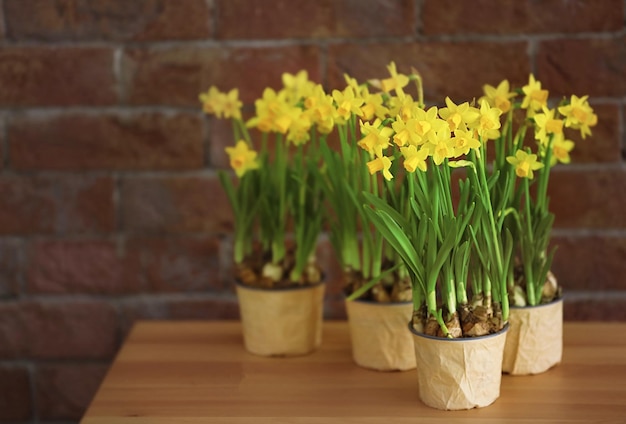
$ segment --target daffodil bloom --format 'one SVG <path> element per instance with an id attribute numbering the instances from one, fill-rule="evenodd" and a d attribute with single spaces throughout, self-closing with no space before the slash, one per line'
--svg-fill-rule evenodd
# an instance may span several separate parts
<path id="1" fill-rule="evenodd" d="M 389 115 L 389 109 L 383 105 L 383 96 L 379 93 L 370 94 L 366 86 L 362 91 L 363 104 L 360 109 L 362 118 L 369 121 L 375 118 L 384 119 Z"/>
<path id="2" fill-rule="evenodd" d="M 304 103 L 305 109 L 310 112 L 310 116 L 318 131 L 323 134 L 327 134 L 331 132 L 334 126 L 335 121 L 334 118 L 335 108 L 333 102 L 333 98 L 325 93 L 323 88 L 321 85 L 317 85 L 309 96 L 305 99 Z"/>
<path id="3" fill-rule="evenodd" d="M 316 85 L 308 79 L 308 74 L 306 70 L 302 70 L 294 75 L 287 73 L 283 73 L 282 78 L 283 86 L 288 98 L 288 102 L 293 104 L 297 103 L 300 99 L 308 97 Z"/>
<path id="4" fill-rule="evenodd" d="M 333 89 L 332 96 L 337 105 L 335 117 L 339 123 L 344 123 L 348 121 L 352 114 L 359 116 L 362 114 L 360 108 L 363 103 L 363 99 L 356 97 L 352 87 L 346 87 L 344 91 L 334 90 Z"/>
<path id="5" fill-rule="evenodd" d="M 429 153 L 432 157 L 435 164 L 440 165 L 443 161 L 445 159 L 454 157 L 455 152 L 449 129 L 447 125 L 446 125 L 437 131 L 433 131 L 428 134 L 428 145 Z"/>
<path id="6" fill-rule="evenodd" d="M 546 142 L 550 134 L 562 134 L 562 132 L 564 122 L 560 119 L 555 119 L 555 114 L 556 110 L 543 107 L 543 113 L 538 113 L 533 116 L 535 123 L 535 138 L 544 144 Z"/>
<path id="7" fill-rule="evenodd" d="M 305 112 L 298 108 L 294 108 L 293 120 L 289 128 L 287 136 L 287 141 L 292 143 L 297 146 L 306 143 L 310 139 L 310 135 L 309 131 L 312 125 L 312 123 L 308 113 Z"/>
<path id="8" fill-rule="evenodd" d="M 403 156 L 404 160 L 403 166 L 407 171 L 412 173 L 419 169 L 424 172 L 427 170 L 426 160 L 428 156 L 428 149 L 419 149 L 419 151 L 415 145 L 409 145 L 411 146 L 401 147 L 400 149 Z"/>
<path id="9" fill-rule="evenodd" d="M 475 138 L 473 131 L 467 130 L 457 129 L 454 133 L 454 137 L 451 138 L 452 145 L 454 150 L 454 157 L 465 155 L 472 149 L 478 149 L 480 146 L 480 141 Z"/>
<path id="10" fill-rule="evenodd" d="M 403 88 L 409 84 L 409 80 L 408 76 L 398 73 L 394 62 L 391 62 L 387 67 L 390 74 L 390 78 L 384 79 L 381 82 L 381 87 L 384 92 L 388 93 L 395 90 L 397 96 L 400 97 L 404 96 Z"/>
<path id="11" fill-rule="evenodd" d="M 480 107 L 480 116 L 475 125 L 475 128 L 480 136 L 485 140 L 498 138 L 500 134 L 499 128 L 501 127 L 500 118 L 502 111 L 495 107 L 490 107 L 487 101 L 483 100 Z"/>
<path id="12" fill-rule="evenodd" d="M 537 161 L 537 154 L 530 154 L 522 150 L 518 150 L 514 156 L 509 156 L 506 158 L 507 162 L 514 166 L 516 175 L 521 178 L 527 178 L 532 179 L 534 175 L 533 171 L 540 169 L 545 165 Z"/>
<path id="13" fill-rule="evenodd" d="M 261 131 L 264 132 L 276 131 L 276 119 L 284 113 L 282 112 L 287 105 L 286 98 L 286 93 L 283 91 L 277 93 L 272 88 L 266 88 L 263 93 L 262 98 L 256 100 L 255 103 L 256 116 L 250 119 L 246 124 L 249 127 L 255 127 Z M 288 126 L 284 119 L 279 119 L 280 127 Z"/>
<path id="14" fill-rule="evenodd" d="M 230 118 L 241 119 L 241 111 L 242 103 L 238 97 L 238 89 L 233 89 L 227 93 L 222 93 L 215 87 L 211 87 L 208 92 L 200 95 L 200 99 L 203 104 L 203 109 L 206 113 L 214 115 L 219 118 Z"/>
<path id="15" fill-rule="evenodd" d="M 389 181 L 394 178 L 390 171 L 391 164 L 392 158 L 387 157 L 382 155 L 366 163 L 371 176 L 372 175 L 381 171 L 383 172 L 383 177 Z"/>
<path id="16" fill-rule="evenodd" d="M 454 131 L 459 128 L 463 129 L 468 125 L 472 125 L 477 120 L 480 115 L 479 111 L 475 108 L 470 106 L 468 102 L 457 105 L 448 97 L 446 97 L 445 102 L 447 107 L 439 109 L 439 116 L 448 123 L 451 131 Z"/>
<path id="17" fill-rule="evenodd" d="M 231 166 L 234 170 L 237 176 L 240 178 L 249 170 L 257 169 L 260 166 L 256 160 L 257 152 L 249 148 L 248 144 L 244 140 L 239 140 L 234 147 L 226 147 L 225 150 L 229 157 Z"/>
<path id="18" fill-rule="evenodd" d="M 391 128 L 385 126 L 380 128 L 381 122 L 378 118 L 373 124 L 361 121 L 360 124 L 361 132 L 364 137 L 358 142 L 358 146 L 367 151 L 371 157 L 376 156 L 383 156 L 383 151 L 389 147 L 389 140 L 393 131 Z"/>
<path id="19" fill-rule="evenodd" d="M 569 154 L 574 147 L 575 143 L 573 141 L 565 139 L 562 133 L 553 138 L 552 145 L 551 166 L 555 165 L 558 162 L 566 164 L 570 163 L 571 159 Z"/>
<path id="20" fill-rule="evenodd" d="M 520 107 L 523 109 L 528 109 L 529 116 L 533 116 L 534 112 L 540 110 L 542 107 L 547 106 L 547 100 L 549 94 L 547 90 L 541 90 L 541 82 L 535 80 L 534 75 L 530 74 L 529 79 L 529 83 L 521 88 L 525 96 Z"/>
<path id="21" fill-rule="evenodd" d="M 570 104 L 559 107 L 558 110 L 565 118 L 565 126 L 569 128 L 580 129 L 582 139 L 591 134 L 590 127 L 597 125 L 597 115 L 594 113 L 587 100 L 588 96 L 579 97 L 575 95 L 571 95 Z"/>
<path id="22" fill-rule="evenodd" d="M 207 92 L 199 94 L 199 99 L 202 103 L 203 107 L 203 111 L 208 114 L 217 115 L 216 110 L 216 106 L 219 106 L 220 102 L 220 98 L 222 94 L 215 86 L 211 86 Z"/>
<path id="23" fill-rule="evenodd" d="M 415 108 L 413 112 L 414 119 L 411 119 L 409 124 L 411 131 L 418 135 L 422 139 L 427 139 L 430 132 L 434 131 L 438 131 L 444 127 L 448 129 L 448 124 L 438 117 L 438 108 L 434 106 L 426 110 L 419 108 Z"/>
<path id="24" fill-rule="evenodd" d="M 412 122 L 410 119 L 408 123 L 404 121 L 398 117 L 392 124 L 392 128 L 396 134 L 392 137 L 394 142 L 399 148 L 408 145 L 406 144 L 416 145 L 423 144 L 422 137 L 410 129 L 415 127 L 416 123 Z"/>
<path id="25" fill-rule="evenodd" d="M 499 108 L 503 113 L 507 113 L 511 108 L 511 101 L 509 100 L 516 96 L 516 92 L 510 92 L 510 85 L 508 80 L 502 80 L 496 88 L 486 83 L 483 87 L 484 94 L 486 95 L 478 101 L 487 100 L 490 106 Z"/>

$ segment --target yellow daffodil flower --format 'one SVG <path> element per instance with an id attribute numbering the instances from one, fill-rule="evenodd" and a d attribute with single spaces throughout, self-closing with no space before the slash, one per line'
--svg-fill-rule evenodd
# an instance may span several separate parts
<path id="1" fill-rule="evenodd" d="M 459 128 L 464 129 L 469 125 L 472 125 L 480 116 L 478 109 L 470 106 L 468 102 L 457 105 L 448 97 L 446 97 L 445 102 L 447 107 L 439 109 L 439 116 L 448 123 L 451 131 L 454 131 Z"/>
<path id="2" fill-rule="evenodd" d="M 366 164 L 371 175 L 381 171 L 383 172 L 383 177 L 388 181 L 394 178 L 390 171 L 391 161 L 394 159 L 381 155 L 370 161 Z"/>
<path id="3" fill-rule="evenodd" d="M 555 114 L 556 110 L 543 107 L 542 109 L 543 113 L 538 113 L 533 116 L 535 123 L 535 138 L 543 144 L 546 143 L 550 134 L 563 134 L 563 120 L 559 119 L 555 119 Z"/>
<path id="4" fill-rule="evenodd" d="M 547 106 L 547 102 L 549 91 L 541 89 L 541 82 L 535 80 L 534 75 L 530 74 L 529 79 L 529 83 L 521 88 L 525 96 L 520 107 L 528 110 L 528 116 L 532 116 L 536 111 L 541 110 L 542 107 Z"/>
<path id="5" fill-rule="evenodd" d="M 242 103 L 238 97 L 238 89 L 232 89 L 230 92 L 226 93 L 219 92 L 218 88 L 211 86 L 207 93 L 203 93 L 199 95 L 200 100 L 203 104 L 203 110 L 208 114 L 213 114 L 219 118 L 228 118 L 241 119 L 241 111 Z"/>
<path id="6" fill-rule="evenodd" d="M 230 159 L 230 164 L 239 178 L 240 178 L 249 170 L 257 169 L 260 166 L 256 160 L 257 152 L 249 148 L 248 144 L 244 140 L 239 140 L 234 147 L 226 147 L 225 150 Z"/>
<path id="7" fill-rule="evenodd" d="M 419 149 L 419 151 L 415 145 L 409 145 L 411 146 L 401 147 L 400 149 L 403 156 L 404 160 L 403 166 L 407 171 L 412 173 L 419 169 L 424 172 L 427 170 L 426 160 L 428 156 L 428 149 Z"/>
<path id="8" fill-rule="evenodd" d="M 472 149 L 478 149 L 480 146 L 480 141 L 475 138 L 473 131 L 467 130 L 458 129 L 454 132 L 454 136 L 451 140 L 454 151 L 454 157 L 465 155 Z"/>
<path id="9" fill-rule="evenodd" d="M 332 96 L 337 105 L 336 110 L 335 118 L 339 123 L 343 123 L 347 122 L 352 114 L 359 116 L 361 116 L 362 113 L 360 108 L 363 103 L 363 99 L 355 96 L 354 90 L 350 87 L 346 87 L 343 91 L 333 90 Z"/>
<path id="10" fill-rule="evenodd" d="M 496 88 L 486 83 L 483 88 L 485 95 L 478 101 L 487 100 L 490 106 L 499 108 L 503 113 L 507 113 L 511 108 L 511 101 L 509 100 L 516 96 L 516 92 L 510 92 L 510 85 L 508 80 L 502 80 Z"/>
<path id="11" fill-rule="evenodd" d="M 384 79 L 381 82 L 381 87 L 384 92 L 388 93 L 395 89 L 397 97 L 403 97 L 404 93 L 403 88 L 409 84 L 409 80 L 408 76 L 398 73 L 396 67 L 395 62 L 391 62 L 387 67 L 390 74 L 390 78 Z"/>
<path id="12" fill-rule="evenodd" d="M 558 110 L 565 118 L 565 125 L 566 127 L 580 130 L 581 136 L 584 139 L 587 135 L 591 135 L 590 127 L 597 125 L 597 115 L 594 113 L 587 100 L 588 96 L 579 97 L 572 94 L 569 104 L 559 107 Z"/>
<path id="13" fill-rule="evenodd" d="M 416 146 L 423 144 L 423 137 L 419 136 L 416 132 L 412 130 L 416 127 L 417 123 L 413 122 L 415 120 L 410 120 L 406 122 L 399 117 L 392 123 L 392 128 L 395 133 L 393 137 L 393 141 L 398 147 L 402 147 L 408 144 Z"/>
<path id="14" fill-rule="evenodd" d="M 566 164 L 570 163 L 571 159 L 569 154 L 574 147 L 575 143 L 570 140 L 566 140 L 562 133 L 553 137 L 552 146 L 551 166 L 555 165 L 558 162 Z"/>
<path id="15" fill-rule="evenodd" d="M 411 131 L 424 140 L 428 139 L 430 132 L 436 132 L 444 128 L 449 128 L 447 123 L 438 117 L 438 108 L 434 106 L 426 110 L 419 108 L 415 108 L 413 112 L 414 119 L 410 119 L 409 126 Z"/>
<path id="16" fill-rule="evenodd" d="M 393 132 L 392 128 L 386 127 L 380 127 L 381 121 L 378 119 L 371 124 L 370 123 L 361 121 L 360 124 L 361 134 L 365 136 L 358 142 L 358 146 L 367 151 L 371 157 L 376 156 L 383 157 L 383 151 L 389 147 L 389 140 Z"/>
<path id="17" fill-rule="evenodd" d="M 537 154 L 530 154 L 522 150 L 518 150 L 514 156 L 509 156 L 506 158 L 507 162 L 514 166 L 515 168 L 516 175 L 521 178 L 527 178 L 532 179 L 534 175 L 532 171 L 540 169 L 545 165 L 537 161 Z"/>
<path id="18" fill-rule="evenodd" d="M 282 79 L 283 85 L 287 95 L 289 103 L 294 104 L 304 98 L 308 97 L 315 87 L 315 83 L 314 83 L 308 79 L 308 74 L 306 70 L 302 70 L 294 75 L 287 73 L 282 73 Z"/>
<path id="19" fill-rule="evenodd" d="M 382 95 L 379 93 L 370 94 L 366 86 L 362 91 L 363 104 L 360 109 L 361 111 L 361 117 L 366 120 L 369 121 L 375 118 L 384 119 L 389 115 L 389 109 L 383 105 L 383 100 L 384 102 Z"/>
<path id="20" fill-rule="evenodd" d="M 495 107 L 490 107 L 487 101 L 483 100 L 480 107 L 480 115 L 478 119 L 472 127 L 478 132 L 478 135 L 484 140 L 499 138 L 500 134 L 499 128 L 501 127 L 500 118 L 502 111 Z"/>

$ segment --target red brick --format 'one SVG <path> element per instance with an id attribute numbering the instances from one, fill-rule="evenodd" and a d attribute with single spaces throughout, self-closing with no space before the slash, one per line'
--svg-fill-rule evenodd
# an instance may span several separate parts
<path id="1" fill-rule="evenodd" d="M 555 221 L 555 227 L 568 228 L 586 228 L 607 229 L 626 228 L 626 214 L 622 211 L 626 210 L 626 171 L 622 169 L 583 170 L 572 170 L 564 168 L 552 170 L 549 185 L 550 208 L 556 216 Z"/>
<path id="2" fill-rule="evenodd" d="M 5 47 L 0 50 L 0 107 L 25 106 L 61 106 L 84 105 L 109 105 L 116 102 L 115 83 L 113 72 L 113 50 L 108 48 L 68 47 Z"/>
<path id="3" fill-rule="evenodd" d="M 346 44 L 330 45 L 329 50 L 328 76 L 330 87 L 346 87 L 343 74 L 347 73 L 359 81 L 375 78 L 385 78 L 389 76 L 385 65 L 394 60 L 400 72 L 408 74 L 413 66 L 422 75 L 426 99 L 440 104 L 448 96 L 458 103 L 481 95 L 484 83 L 496 84 L 506 78 L 515 86 L 527 81 L 529 69 L 525 42 L 425 42 L 423 43 L 398 43 Z M 414 85 L 409 92 L 414 93 Z"/>
<path id="4" fill-rule="evenodd" d="M 552 268 L 559 282 L 566 292 L 572 290 L 622 290 L 626 289 L 624 277 L 626 258 L 626 237 L 598 235 L 590 236 L 563 236 L 555 237 L 551 243 L 557 247 Z"/>
<path id="5" fill-rule="evenodd" d="M 238 86 L 241 99 L 249 103 L 261 96 L 265 87 L 280 87 L 282 73 L 289 72 L 294 73 L 302 69 L 308 70 L 310 79 L 319 82 L 320 53 L 318 48 L 313 46 L 287 46 L 285 47 L 261 47 L 257 48 L 215 47 L 203 48 L 181 47 L 157 49 L 132 49 L 126 52 L 123 62 L 123 77 L 128 97 L 128 102 L 132 104 L 153 104 L 196 107 L 200 110 L 199 93 L 206 91 L 212 84 L 225 91 Z"/>
<path id="6" fill-rule="evenodd" d="M 79 420 L 85 412 L 103 379 L 107 371 L 107 364 L 61 364 L 39 365 L 36 371 L 36 383 L 35 388 L 38 416 L 40 420 Z"/>
<path id="7" fill-rule="evenodd" d="M 8 131 L 12 167 L 21 170 L 81 170 L 104 169 L 129 170 L 134 169 L 186 169 L 202 167 L 204 161 L 202 123 L 198 116 L 190 114 L 133 113 L 124 115 L 114 114 L 100 114 L 96 115 L 68 114 L 41 117 L 35 116 L 20 116 L 10 121 Z"/>
<path id="8" fill-rule="evenodd" d="M 0 299 L 10 297 L 14 297 L 20 293 L 20 271 L 23 267 L 23 262 L 21 256 L 21 247 L 19 242 L 14 240 L 4 240 L 0 239 Z"/>
<path id="9" fill-rule="evenodd" d="M 145 296 L 140 300 L 131 300 L 123 301 L 120 310 L 122 333 L 124 338 L 137 320 L 176 320 L 239 319 L 239 311 L 233 287 L 231 295 L 217 298 L 199 298 L 198 295 L 180 296 L 169 298 L 152 298 Z"/>
<path id="10" fill-rule="evenodd" d="M 611 0 L 600 3 L 592 0 L 578 1 L 574 3 L 560 0 L 546 0 L 539 2 L 531 0 L 520 0 L 509 2 L 494 0 L 476 0 L 469 2 L 450 0 L 425 0 L 422 11 L 423 33 L 427 35 L 444 34 L 516 34 L 539 33 L 562 33 L 618 31 L 622 28 L 624 5 L 622 0 Z"/>
<path id="11" fill-rule="evenodd" d="M 537 77 L 550 91 L 552 95 L 563 95 L 568 96 L 572 94 L 580 95 L 619 97 L 626 96 L 626 35 L 618 38 L 606 39 L 573 39 L 544 41 L 539 44 L 537 56 Z"/>
<path id="12" fill-rule="evenodd" d="M 134 293 L 141 290 L 140 264 L 138 255 L 133 252 L 129 253 L 118 252 L 115 243 L 110 241 L 63 240 L 59 241 L 33 241 L 28 249 L 27 288 L 28 292 L 34 294 L 84 293 L 97 294 L 115 294 Z"/>
<path id="13" fill-rule="evenodd" d="M 337 0 L 301 1 L 271 0 L 255 5 L 245 0 L 220 0 L 217 4 L 217 37 L 226 39 L 325 38 L 356 38 L 398 36 L 413 36 L 415 29 L 415 19 L 414 2 L 410 0 L 393 0 L 387 1 L 379 0 L 369 1 L 365 7 L 360 0 Z"/>
<path id="14" fill-rule="evenodd" d="M 8 37 L 13 40 L 30 40 L 57 41 L 74 40 L 78 41 L 93 40 L 180 40 L 205 38 L 210 35 L 210 12 L 205 0 L 136 0 L 132 1 L 80 0 L 5 0 L 5 6 Z"/>
<path id="15" fill-rule="evenodd" d="M 113 181 L 108 177 L 17 177 L 7 176 L 0 179 L 0 234 L 34 234 L 102 232 L 115 230 L 115 212 L 113 202 Z"/>
<path id="16" fill-rule="evenodd" d="M 129 240 L 126 249 L 141 258 L 144 275 L 147 285 L 146 289 L 151 292 L 166 293 L 219 291 L 224 287 L 220 266 L 219 249 L 219 241 L 216 237 L 186 238 L 172 238 L 153 237 Z"/>
<path id="17" fill-rule="evenodd" d="M 567 292 L 564 303 L 564 320 L 569 321 L 626 321 L 626 299 L 625 292 L 618 292 L 622 295 L 614 298 L 610 291 L 609 293 L 597 295 L 593 297 L 586 298 L 582 295 L 573 296 L 569 299 Z M 578 294 L 573 292 L 572 295 Z"/>
<path id="18" fill-rule="evenodd" d="M 19 366 L 0 366 L 0 422 L 20 422 L 32 419 L 32 411 L 31 386 L 29 372 L 25 367 Z"/>
<path id="19" fill-rule="evenodd" d="M 73 301 L 53 301 L 47 302 L 35 301 L 0 303 L 0 358 L 18 358 L 23 357 L 49 359 L 94 358 L 109 359 L 117 350 L 117 323 L 115 310 L 109 304 L 98 301 L 77 300 Z"/>
<path id="20" fill-rule="evenodd" d="M 594 111 L 598 116 L 598 124 L 592 128 L 592 136 L 582 139 L 580 135 L 580 131 L 565 129 L 567 137 L 575 142 L 575 147 L 571 154 L 572 163 L 594 163 L 619 162 L 621 159 L 619 125 L 619 106 L 612 104 L 606 104 L 602 105 L 592 105 Z"/>
<path id="21" fill-rule="evenodd" d="M 123 183 L 121 195 L 122 201 L 122 215 L 124 230 L 132 232 L 204 233 L 231 231 L 233 218 L 229 203 L 217 177 L 180 177 L 162 178 L 144 178 L 128 179 Z"/>

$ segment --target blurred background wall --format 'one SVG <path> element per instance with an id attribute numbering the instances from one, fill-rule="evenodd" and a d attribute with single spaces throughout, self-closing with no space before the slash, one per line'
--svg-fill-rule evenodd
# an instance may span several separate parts
<path id="1" fill-rule="evenodd" d="M 223 148 L 232 143 L 228 126 L 203 117 L 197 95 L 214 83 L 224 90 L 237 87 L 248 104 L 267 86 L 279 86 L 281 73 L 307 69 L 311 78 L 331 88 L 343 85 L 344 71 L 361 80 L 386 75 L 385 64 L 394 59 L 403 73 L 415 66 L 425 78 L 427 100 L 439 102 L 447 95 L 458 101 L 481 95 L 482 83 L 496 84 L 505 77 L 519 87 L 532 71 L 556 99 L 568 94 L 589 95 L 600 120 L 592 138 L 576 144 L 572 165 L 555 169 L 551 183 L 552 208 L 556 214 L 555 242 L 560 245 L 554 269 L 566 291 L 565 316 L 567 320 L 626 320 L 626 37 L 624 0 L 464 0 L 0 0 L 0 422 L 73 422 L 79 419 L 135 319 L 234 319 L 239 316 L 230 277 L 232 218 L 215 171 L 229 166 Z M 345 317 L 337 269 L 327 240 L 321 239 L 320 254 L 330 280 L 325 313 L 328 320 Z"/>

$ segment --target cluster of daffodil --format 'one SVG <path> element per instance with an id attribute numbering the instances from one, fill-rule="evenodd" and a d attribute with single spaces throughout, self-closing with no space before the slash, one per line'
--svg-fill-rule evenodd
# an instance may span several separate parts
<path id="1" fill-rule="evenodd" d="M 485 93 L 476 106 L 467 102 L 458 104 L 446 97 L 444 108 L 425 107 L 402 92 L 409 79 L 396 77 L 394 86 L 379 84 L 383 89 L 394 89 L 402 105 L 396 115 L 383 121 L 361 122 L 362 138 L 358 144 L 371 155 L 367 167 L 371 173 L 380 172 L 387 181 L 394 179 L 393 164 L 401 160 L 408 189 L 410 210 L 398 208 L 370 196 L 368 213 L 378 229 L 400 254 L 413 279 L 415 308 L 422 307 L 426 321 L 435 319 L 445 336 L 476 335 L 453 329 L 458 316 L 477 309 L 502 325 L 508 318 L 508 297 L 513 288 L 514 255 L 519 255 L 524 268 L 526 291 L 524 297 L 529 305 L 538 305 L 553 255 L 547 250 L 554 216 L 549 213 L 547 190 L 550 168 L 558 162 L 567 163 L 574 143 L 563 135 L 563 128 L 578 129 L 584 139 L 598 120 L 585 98 L 573 96 L 553 109 L 548 109 L 548 93 L 531 74 L 528 84 L 517 91 L 509 91 L 508 80 L 495 87 L 485 85 Z M 465 178 L 459 178 L 460 195 L 457 205 L 453 206 L 450 168 L 465 168 Z M 525 112 L 520 128 L 513 134 L 514 110 Z M 524 144 L 528 127 L 534 130 L 534 151 Z M 487 152 L 489 144 L 494 144 L 495 156 L 492 168 L 487 168 Z M 471 283 L 472 298 L 468 308 L 467 281 Z M 528 186 L 536 182 L 537 192 L 532 197 Z M 536 180 L 533 171 L 539 171 Z"/>
<path id="2" fill-rule="evenodd" d="M 231 164 L 239 179 L 236 187 L 225 173 L 220 173 L 221 182 L 229 198 L 235 217 L 234 258 L 235 264 L 240 264 L 253 253 L 253 241 L 261 241 L 261 253 L 270 257 L 269 262 L 263 267 L 262 276 L 279 283 L 286 277 L 291 283 L 301 284 L 307 266 L 313 262 L 317 239 L 321 230 L 323 211 L 323 195 L 318 173 L 320 151 L 317 145 L 317 135 L 329 133 L 333 127 L 330 102 L 319 87 L 309 81 L 305 71 L 295 75 L 283 74 L 283 87 L 278 91 L 266 87 L 261 98 L 255 101 L 255 115 L 245 123 L 242 118 L 241 106 L 236 89 L 224 94 L 214 87 L 199 96 L 205 111 L 220 118 L 232 118 L 235 146 L 226 148 Z M 293 231 L 293 267 L 286 263 L 289 231 Z M 261 133 L 259 146 L 254 145 L 248 128 L 253 128 Z"/>
<path id="3" fill-rule="evenodd" d="M 509 292 L 513 303 L 518 306 L 535 305 L 551 301 L 558 293 L 555 280 L 548 277 L 555 248 L 549 250 L 550 235 L 554 217 L 549 211 L 548 186 L 551 168 L 558 163 L 570 163 L 570 153 L 575 143 L 567 138 L 565 130 L 578 131 L 583 139 L 591 134 L 591 128 L 597 124 L 597 116 L 589 105 L 587 96 L 580 97 L 573 95 L 568 99 L 563 99 L 555 108 L 550 108 L 548 102 L 549 94 L 531 74 L 528 83 L 520 89 L 510 92 L 508 80 L 503 81 L 496 87 L 485 85 L 485 99 L 492 105 L 499 108 L 505 116 L 506 136 L 496 140 L 496 157 L 493 166 L 499 174 L 515 174 L 519 179 L 515 191 L 503 187 L 502 180 L 510 184 L 510 179 L 501 178 L 493 187 L 492 197 L 506 203 L 508 210 L 514 211 L 504 224 L 514 236 L 515 250 L 523 269 L 523 285 L 516 284 L 514 278 L 509 278 Z M 513 135 L 514 113 L 519 113 L 522 123 Z M 527 132 L 530 128 L 532 135 L 532 141 L 527 140 Z M 529 187 L 536 183 L 536 190 L 532 195 Z"/>

